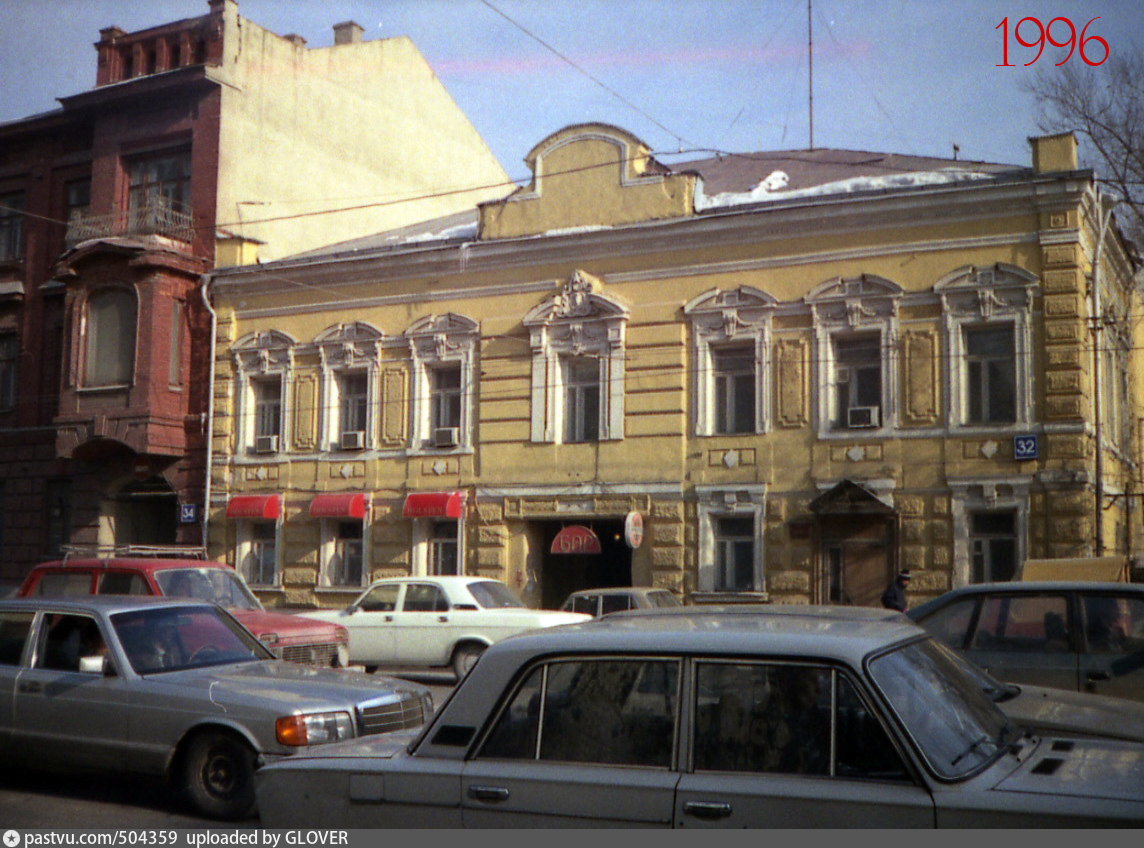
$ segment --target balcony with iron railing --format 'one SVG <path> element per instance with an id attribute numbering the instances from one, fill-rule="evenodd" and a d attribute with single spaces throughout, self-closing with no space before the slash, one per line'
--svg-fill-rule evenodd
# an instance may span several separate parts
<path id="1" fill-rule="evenodd" d="M 85 241 L 97 238 L 158 235 L 190 243 L 194 240 L 193 215 L 189 209 L 183 208 L 160 197 L 149 199 L 146 204 L 120 209 L 108 215 L 75 215 L 68 221 L 65 239 L 67 249 Z"/>

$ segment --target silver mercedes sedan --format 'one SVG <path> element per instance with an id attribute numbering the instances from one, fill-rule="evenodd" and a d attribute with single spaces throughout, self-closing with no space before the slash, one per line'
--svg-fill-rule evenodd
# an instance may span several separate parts
<path id="1" fill-rule="evenodd" d="M 778 827 L 1036 827 L 1139 826 L 1144 824 L 1144 743 L 1033 735 L 1006 717 L 954 653 L 904 617 L 856 608 L 774 607 L 767 611 L 688 608 L 627 613 L 512 637 L 490 647 L 420 734 L 339 744 L 268 765 L 255 778 L 264 827 Z"/>
<path id="2" fill-rule="evenodd" d="M 310 667 L 278 660 L 227 612 L 215 604 L 148 598 L 88 596 L 77 598 L 0 600 L 0 760 L 46 768 L 151 773 L 169 778 L 198 812 L 214 818 L 237 819 L 251 814 L 254 804 L 253 774 L 259 764 L 336 741 L 419 726 L 433 713 L 430 691 L 417 684 L 333 669 Z"/>

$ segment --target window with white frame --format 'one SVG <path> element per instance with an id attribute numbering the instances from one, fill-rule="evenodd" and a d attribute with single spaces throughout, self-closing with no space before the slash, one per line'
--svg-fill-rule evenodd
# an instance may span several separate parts
<path id="1" fill-rule="evenodd" d="M 383 337 L 380 331 L 362 322 L 334 325 L 316 338 L 321 360 L 324 403 L 322 421 L 323 444 L 333 451 L 366 449 L 375 444 L 377 417 L 377 391 Z"/>
<path id="2" fill-rule="evenodd" d="M 341 448 L 359 448 L 365 446 L 365 436 L 369 429 L 369 405 L 368 376 L 366 372 L 356 371 L 336 374 L 336 383 L 338 395 L 338 441 Z"/>
<path id="3" fill-rule="evenodd" d="M 564 390 L 563 403 L 560 410 L 562 417 L 562 442 L 567 443 L 599 441 L 600 423 L 600 362 L 596 357 L 580 356 L 561 357 L 561 374 Z"/>
<path id="4" fill-rule="evenodd" d="M 769 295 L 752 287 L 743 286 L 727 291 L 711 290 L 684 306 L 692 334 L 692 379 L 695 414 L 694 426 L 697 435 L 717 435 L 765 432 L 769 426 L 769 351 L 772 316 L 777 301 Z"/>
<path id="5" fill-rule="evenodd" d="M 239 537 L 238 550 L 240 570 L 250 586 L 267 587 L 278 585 L 277 554 L 277 526 L 275 522 L 241 520 L 236 523 Z"/>
<path id="6" fill-rule="evenodd" d="M 836 429 L 879 427 L 881 423 L 883 405 L 881 336 L 867 334 L 852 336 L 838 334 L 833 339 L 835 399 L 833 407 L 832 426 Z"/>
<path id="7" fill-rule="evenodd" d="M 734 591 L 739 590 L 749 590 L 754 588 L 754 558 L 755 534 L 753 517 L 717 516 L 714 520 L 715 564 L 716 590 Z"/>
<path id="8" fill-rule="evenodd" d="M 1014 266 L 997 264 L 986 268 L 966 267 L 949 274 L 933 288 L 942 305 L 947 351 L 945 361 L 951 423 L 956 427 L 1014 427 L 1032 422 L 1031 357 L 1032 344 L 1031 331 L 1035 276 Z"/>
<path id="9" fill-rule="evenodd" d="M 96 291 L 88 300 L 86 311 L 84 356 L 84 386 L 91 387 L 122 386 L 130 383 L 133 376 L 137 318 L 136 298 L 133 291 L 119 288 Z"/>
<path id="10" fill-rule="evenodd" d="M 260 378 L 252 381 L 253 409 L 254 420 L 253 451 L 257 453 L 276 453 L 282 448 L 280 442 L 282 431 L 282 382 L 279 376 L 268 378 Z"/>
<path id="11" fill-rule="evenodd" d="M 986 480 L 970 478 L 949 478 L 951 490 L 951 515 L 953 522 L 954 555 L 952 583 L 954 587 L 985 581 L 1003 581 L 1011 579 L 1018 565 L 1027 558 L 1028 545 L 1025 533 L 1029 523 L 1029 507 L 1032 478 L 1025 476 L 1013 476 L 1002 479 Z"/>
<path id="12" fill-rule="evenodd" d="M 522 321 L 529 331 L 532 356 L 531 441 L 538 442 L 591 441 L 622 439 L 624 434 L 624 337 L 629 311 L 617 301 L 598 292 L 600 282 L 578 270 L 564 285 L 559 293 L 530 311 Z M 590 408 L 594 397 L 596 410 L 594 435 Z"/>
<path id="13" fill-rule="evenodd" d="M 286 449 L 286 428 L 287 390 L 293 368 L 294 340 L 283 333 L 273 331 L 265 333 L 253 333 L 237 341 L 232 349 L 236 382 L 237 400 L 236 453 L 263 454 L 275 453 Z"/>
<path id="14" fill-rule="evenodd" d="M 712 362 L 715 414 L 715 432 L 719 434 L 750 433 L 755 431 L 756 361 L 754 347 L 750 345 L 736 345 L 712 350 Z"/>
<path id="15" fill-rule="evenodd" d="M 364 534 L 364 522 L 356 519 L 327 519 L 322 521 L 323 547 L 323 571 L 325 585 L 360 588 L 366 581 Z"/>
<path id="16" fill-rule="evenodd" d="M 413 446 L 418 449 L 451 450 L 463 449 L 472 445 L 471 428 L 474 388 L 475 360 L 479 328 L 476 322 L 464 316 L 449 313 L 442 315 L 429 315 L 417 321 L 404 333 L 410 346 L 412 370 L 411 437 Z"/>
<path id="17" fill-rule="evenodd" d="M 837 278 L 817 288 L 806 299 L 812 310 L 816 340 L 815 374 L 818 430 L 821 436 L 851 431 L 893 427 L 897 421 L 898 399 L 890 388 L 898 385 L 899 360 L 896 351 L 899 303 L 903 292 L 899 285 L 880 277 L 864 274 L 855 278 Z"/>
<path id="18" fill-rule="evenodd" d="M 762 534 L 765 518 L 765 486 L 751 485 L 728 490 L 705 486 L 697 487 L 699 530 L 699 563 L 697 588 L 701 591 L 760 591 L 765 589 Z"/>
<path id="19" fill-rule="evenodd" d="M 1013 324 L 1006 323 L 980 326 L 968 325 L 964 326 L 966 414 L 967 423 L 978 424 L 1013 423 L 1015 418 L 1016 375 Z"/>

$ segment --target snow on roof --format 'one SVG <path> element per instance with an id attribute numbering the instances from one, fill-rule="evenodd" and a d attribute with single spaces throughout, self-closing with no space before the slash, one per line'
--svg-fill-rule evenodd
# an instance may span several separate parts
<path id="1" fill-rule="evenodd" d="M 776 170 L 761 181 L 752 190 L 745 192 L 726 192 L 712 196 L 705 194 L 703 178 L 697 179 L 694 200 L 696 212 L 763 202 L 821 196 L 949 184 L 993 178 L 991 174 L 950 168 L 936 171 L 927 171 L 876 176 L 858 176 L 797 190 L 784 190 L 789 183 L 789 177 L 784 171 Z"/>

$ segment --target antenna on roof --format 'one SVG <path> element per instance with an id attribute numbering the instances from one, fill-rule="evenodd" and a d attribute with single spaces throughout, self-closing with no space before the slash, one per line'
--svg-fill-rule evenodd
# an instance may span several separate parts
<path id="1" fill-rule="evenodd" d="M 813 129 L 813 49 L 812 26 L 812 0 L 807 0 L 808 16 L 808 102 L 809 124 L 809 149 L 814 150 Z"/>
<path id="2" fill-rule="evenodd" d="M 953 158 L 955 162 L 958 158 L 959 150 L 960 150 L 959 146 L 956 142 L 952 144 L 953 154 Z"/>

